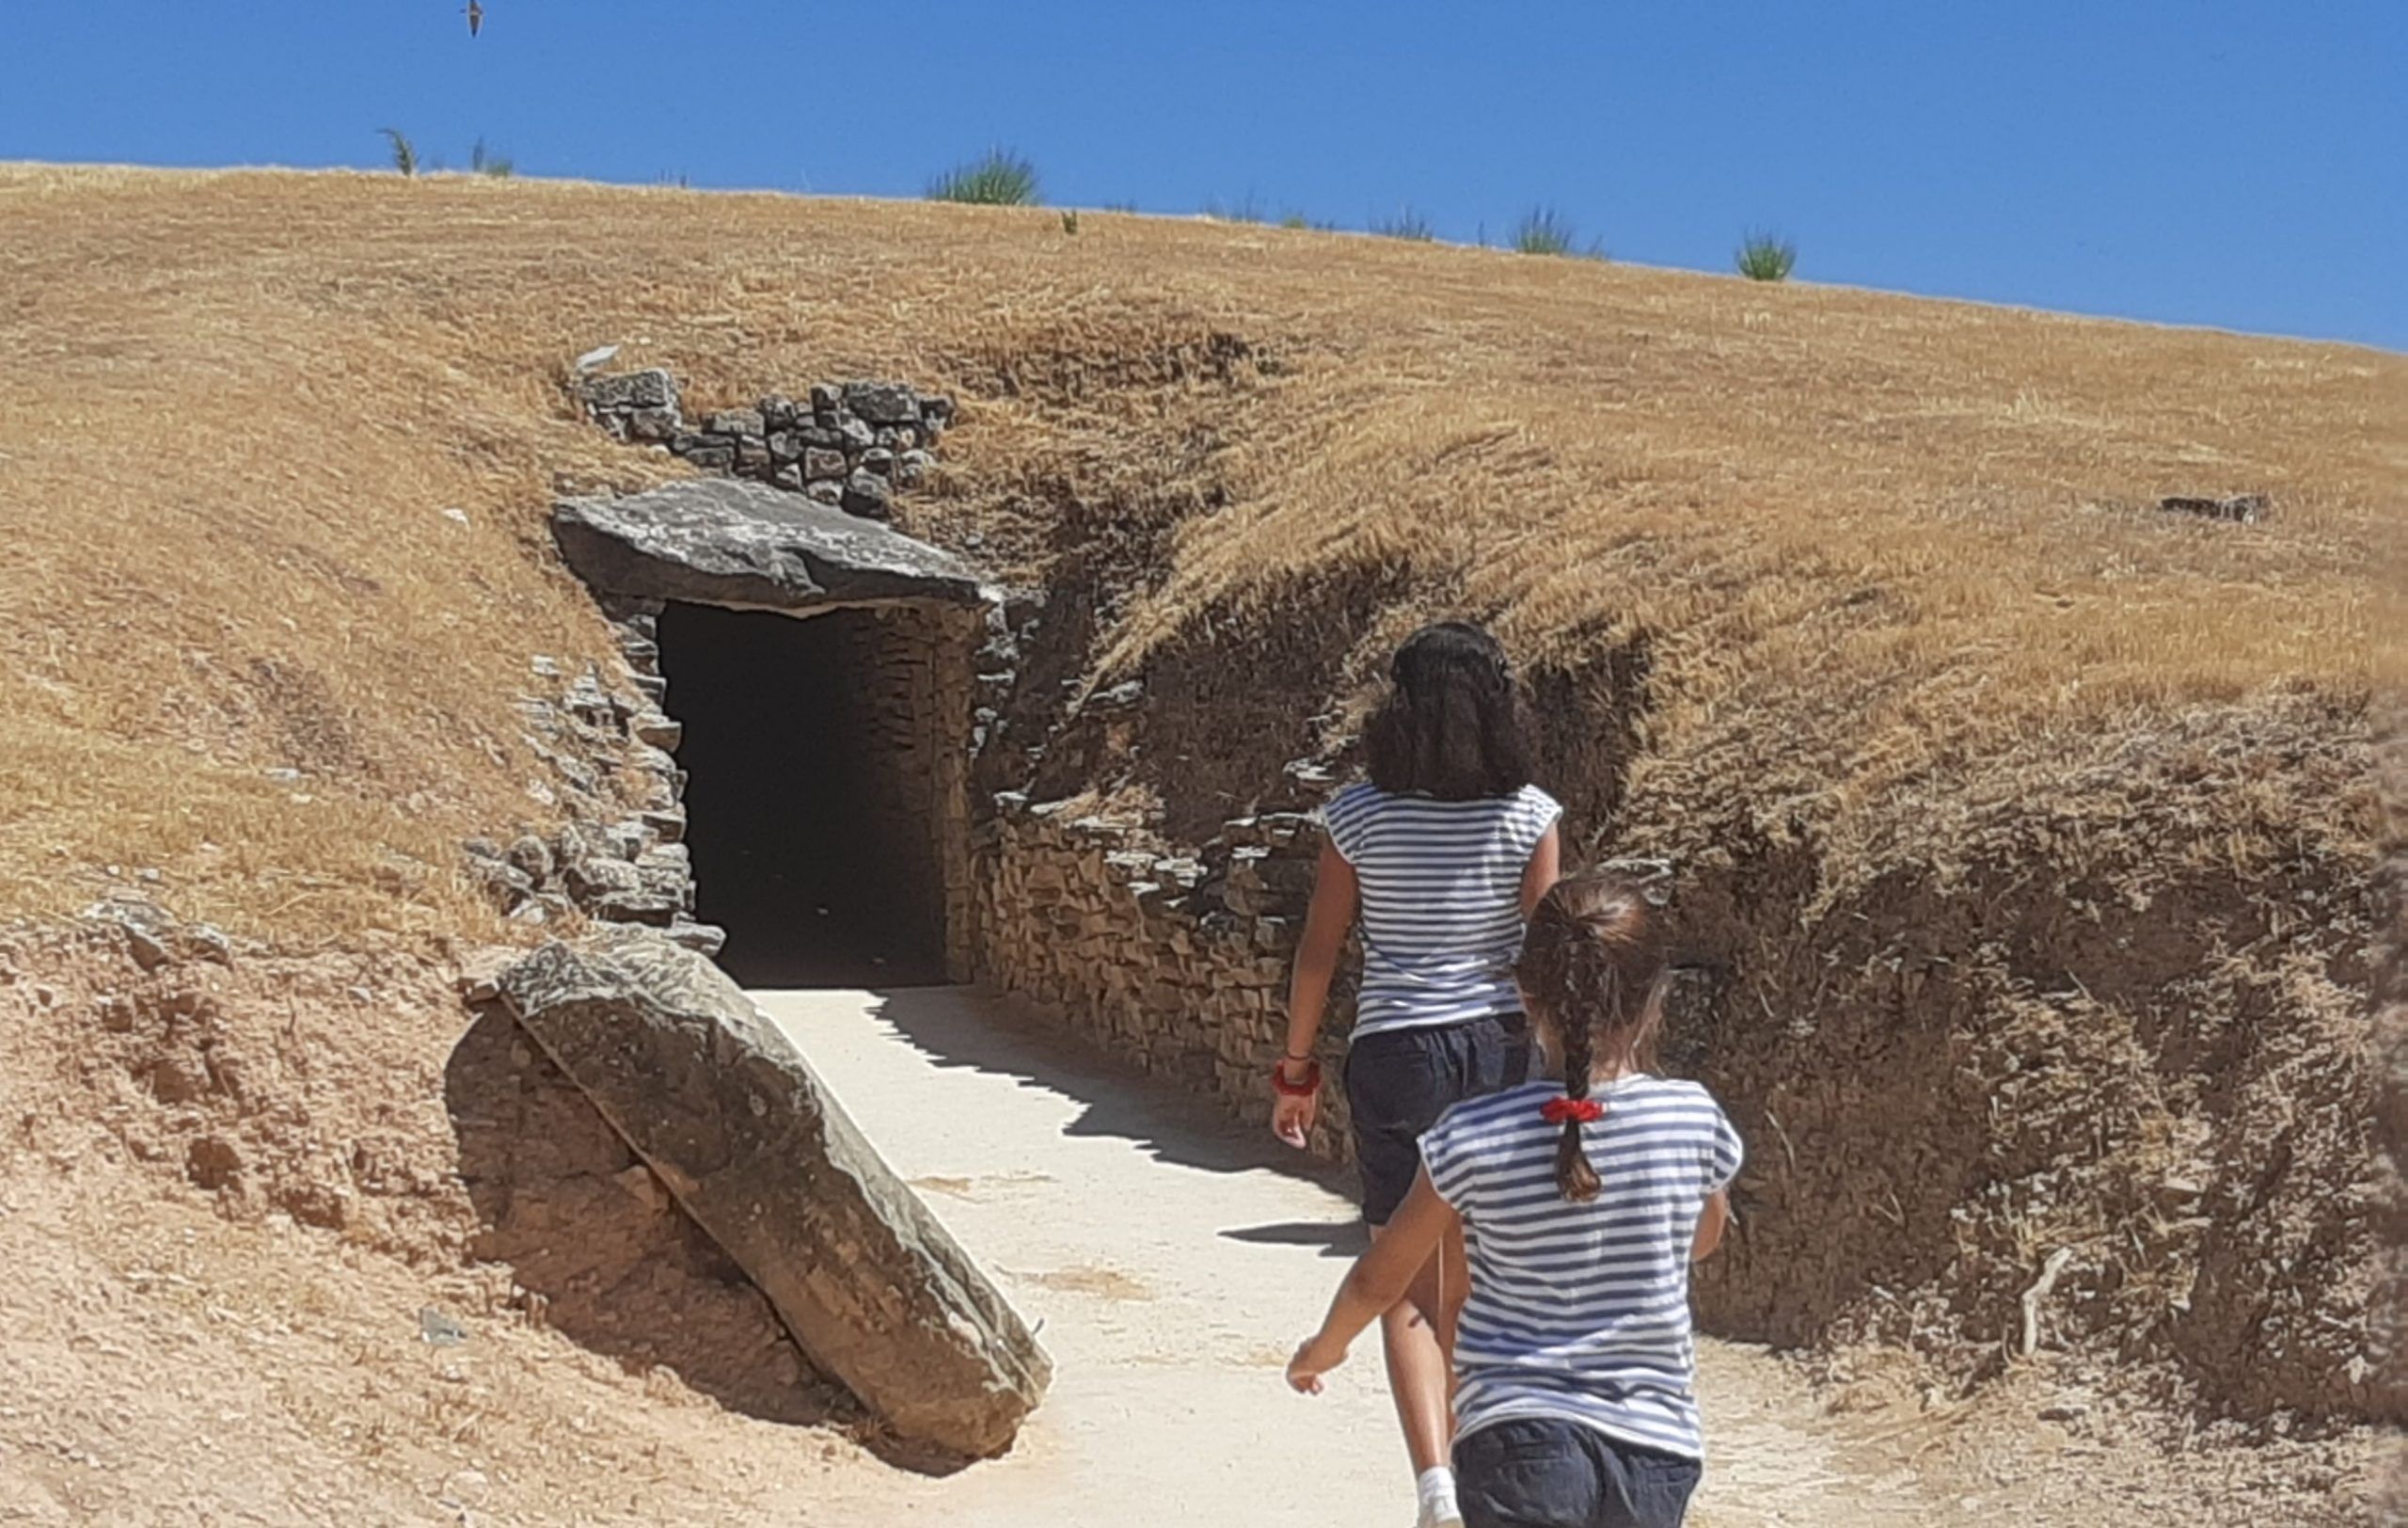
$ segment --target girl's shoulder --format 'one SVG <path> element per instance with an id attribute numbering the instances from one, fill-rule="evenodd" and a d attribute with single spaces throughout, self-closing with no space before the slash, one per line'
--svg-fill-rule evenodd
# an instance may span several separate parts
<path id="1" fill-rule="evenodd" d="M 1516 813 L 1542 826 L 1550 825 L 1562 815 L 1563 809 L 1559 800 L 1538 784 L 1530 783 L 1521 787 L 1510 800 Z"/>
<path id="2" fill-rule="evenodd" d="M 1620 1112 L 1624 1127 L 1653 1137 L 1677 1138 L 1703 1144 L 1735 1138 L 1735 1130 L 1719 1101 L 1703 1084 L 1692 1080 L 1648 1074 L 1624 1083 L 1603 1095 L 1608 1101 L 1608 1119 Z"/>
<path id="3" fill-rule="evenodd" d="M 1356 830 L 1378 816 L 1388 796 L 1367 780 L 1342 786 L 1329 796 L 1315 815 L 1322 826 L 1344 852 Z"/>
<path id="4" fill-rule="evenodd" d="M 1720 1112 L 1719 1102 L 1703 1083 L 1694 1080 L 1645 1073 L 1608 1086 L 1605 1096 L 1682 1107 L 1705 1106 Z"/>
<path id="5" fill-rule="evenodd" d="M 1486 1164 L 1544 1146 L 1541 1136 L 1552 1140 L 1557 1128 L 1546 1124 L 1542 1111 L 1545 1099 L 1561 1095 L 1560 1084 L 1540 1080 L 1459 1101 L 1446 1109 L 1419 1138 L 1420 1156 L 1442 1198 L 1460 1207 L 1465 1194 Z"/>
<path id="6" fill-rule="evenodd" d="M 1339 787 L 1327 797 L 1322 808 L 1323 815 L 1343 810 L 1360 809 L 1386 799 L 1387 794 L 1368 780 L 1357 780 Z"/>

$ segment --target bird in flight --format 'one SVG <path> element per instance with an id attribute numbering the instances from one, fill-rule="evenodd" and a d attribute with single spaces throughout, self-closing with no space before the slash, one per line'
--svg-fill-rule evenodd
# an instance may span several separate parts
<path id="1" fill-rule="evenodd" d="M 483 9 L 478 0 L 470 0 L 464 12 L 467 17 L 469 33 L 472 39 L 479 35 L 483 18 Z"/>

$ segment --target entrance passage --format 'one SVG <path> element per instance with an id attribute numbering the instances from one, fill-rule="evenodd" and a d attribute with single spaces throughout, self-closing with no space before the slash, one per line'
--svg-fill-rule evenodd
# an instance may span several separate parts
<path id="1" fill-rule="evenodd" d="M 658 622 L 668 709 L 686 728 L 677 757 L 689 775 L 685 799 L 700 918 L 728 931 L 721 965 L 746 986 L 890 988 L 943 981 L 943 882 L 930 829 L 931 779 L 924 719 L 911 715 L 910 654 L 895 651 L 912 627 L 861 609 L 801 617 L 671 604 Z"/>

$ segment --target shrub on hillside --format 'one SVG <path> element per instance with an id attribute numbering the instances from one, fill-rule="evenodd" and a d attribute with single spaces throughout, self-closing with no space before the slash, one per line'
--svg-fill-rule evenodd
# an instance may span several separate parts
<path id="1" fill-rule="evenodd" d="M 1434 242 L 1434 230 L 1426 218 L 1408 205 L 1401 205 L 1394 214 L 1371 218 L 1369 224 L 1370 231 L 1378 236 L 1398 238 L 1415 242 Z"/>
<path id="2" fill-rule="evenodd" d="M 1518 253 L 1565 257 L 1582 252 L 1602 259 L 1602 249 L 1593 244 L 1585 251 L 1578 247 L 1576 225 L 1553 207 L 1542 205 L 1524 215 L 1513 230 L 1510 246 Z"/>
<path id="3" fill-rule="evenodd" d="M 1794 245 L 1768 232 L 1751 232 L 1744 238 L 1736 256 L 1736 267 L 1739 273 L 1751 279 L 1764 281 L 1786 280 L 1794 266 L 1797 253 Z"/>
<path id="4" fill-rule="evenodd" d="M 508 156 L 490 152 L 483 139 L 480 137 L 471 148 L 470 164 L 471 173 L 495 178 L 508 178 L 515 175 L 515 161 Z"/>
<path id="5" fill-rule="evenodd" d="M 416 150 L 410 139 L 396 128 L 387 127 L 378 130 L 388 142 L 392 166 L 404 177 L 414 177 L 418 171 L 419 161 Z"/>
<path id="6" fill-rule="evenodd" d="M 1026 206 L 1039 202 L 1039 186 L 1037 169 L 1029 160 L 1014 152 L 998 149 L 942 174 L 930 183 L 927 195 L 930 199 L 973 204 Z"/>

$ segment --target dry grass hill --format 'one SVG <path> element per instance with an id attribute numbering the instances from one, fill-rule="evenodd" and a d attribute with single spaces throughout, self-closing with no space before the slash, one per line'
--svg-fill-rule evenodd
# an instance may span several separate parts
<path id="1" fill-rule="evenodd" d="M 2376 422 L 2408 364 L 2379 353 L 1253 227 L 1091 215 L 1070 238 L 1049 213 L 359 176 L 199 175 L 21 167 L 0 172 L 8 356 L 26 394 L 0 426 L 8 545 L 0 699 L 11 720 L 0 909 L 59 911 L 89 866 L 140 862 L 232 925 L 292 942 L 434 926 L 459 907 L 389 861 L 447 868 L 457 837 L 518 809 L 508 706 L 529 655 L 594 643 L 576 590 L 538 551 L 555 478 L 626 482 L 653 469 L 584 428 L 557 390 L 566 358 L 610 341 L 731 403 L 804 377 L 886 374 L 958 390 L 970 405 L 950 497 L 921 517 L 938 538 L 975 526 L 1006 570 L 1035 581 L 1081 564 L 1111 573 L 1091 657 L 1099 669 L 1138 668 L 1246 616 L 1361 587 L 1382 604 L 1436 598 L 1485 611 L 1531 657 L 1575 661 L 1643 633 L 1651 655 L 1648 771 L 1720 772 L 1735 796 L 1864 843 L 1946 860 L 1915 793 L 1938 780 L 2017 789 L 1988 759 L 2074 754 L 2207 708 L 2236 708 L 2349 737 L 2367 691 L 2369 561 L 2386 478 Z M 2268 493 L 2278 518 L 2244 532 L 2159 515 L 2163 493 Z M 2365 836 L 2364 799 L 2296 803 L 2337 834 Z M 261 772 L 299 767 L 319 783 L 301 812 Z"/>
<path id="2" fill-rule="evenodd" d="M 2160 1401 L 2258 1440 L 2339 1433 L 2401 1409 L 2366 1336 L 2377 1282 L 2367 1004 L 2381 917 L 2372 866 L 2382 828 L 2368 736 L 2377 556 L 2397 527 L 2408 361 L 2382 352 L 1256 226 L 1053 213 L 477 180 L 0 167 L 0 351 L 15 393 L 0 422 L 0 916 L 44 925 L 130 884 L 311 971 L 277 1074 L 309 1140 L 353 1110 L 423 1178 L 344 1234 L 406 1259 L 457 1258 L 435 1085 L 456 1018 L 355 1026 L 344 991 L 416 992 L 496 923 L 456 873 L 462 838 L 541 818 L 514 708 L 534 655 L 602 656 L 607 633 L 552 550 L 544 515 L 557 487 L 638 486 L 685 470 L 595 432 L 562 391 L 569 358 L 602 343 L 676 372 L 702 407 L 841 376 L 895 377 L 961 400 L 938 481 L 903 505 L 905 527 L 1050 595 L 1035 678 L 1012 706 L 1043 724 L 1076 688 L 1143 676 L 1149 699 L 1134 750 L 1057 749 L 1039 791 L 1094 790 L 1144 805 L 1180 842 L 1248 805 L 1291 758 L 1344 756 L 1351 721 L 1387 644 L 1440 609 L 1490 619 L 1529 671 L 1582 852 L 1672 858 L 1696 938 L 1738 963 L 1706 1063 L 1819 1202 L 1766 1205 L 1766 1233 L 1701 1293 L 1722 1329 L 1789 1344 L 1915 1343 L 1962 1381 L 2007 1361 L 1966 1313 L 2010 1307 L 2052 1249 L 2082 1249 L 2063 1289 L 2069 1340 L 2099 1363 L 2146 1369 Z M 13 1149 L 140 1173 L 157 1102 L 90 1054 L 58 1004 L 27 1002 L 0 1064 Z M 2265 495 L 2273 517 L 2245 526 L 2160 511 L 2162 496 Z M 27 972 L 61 947 L 39 931 L 12 957 Z M 366 1104 L 334 1079 L 395 1067 Z M 59 1207 L 62 1245 L 108 1232 Z"/>

